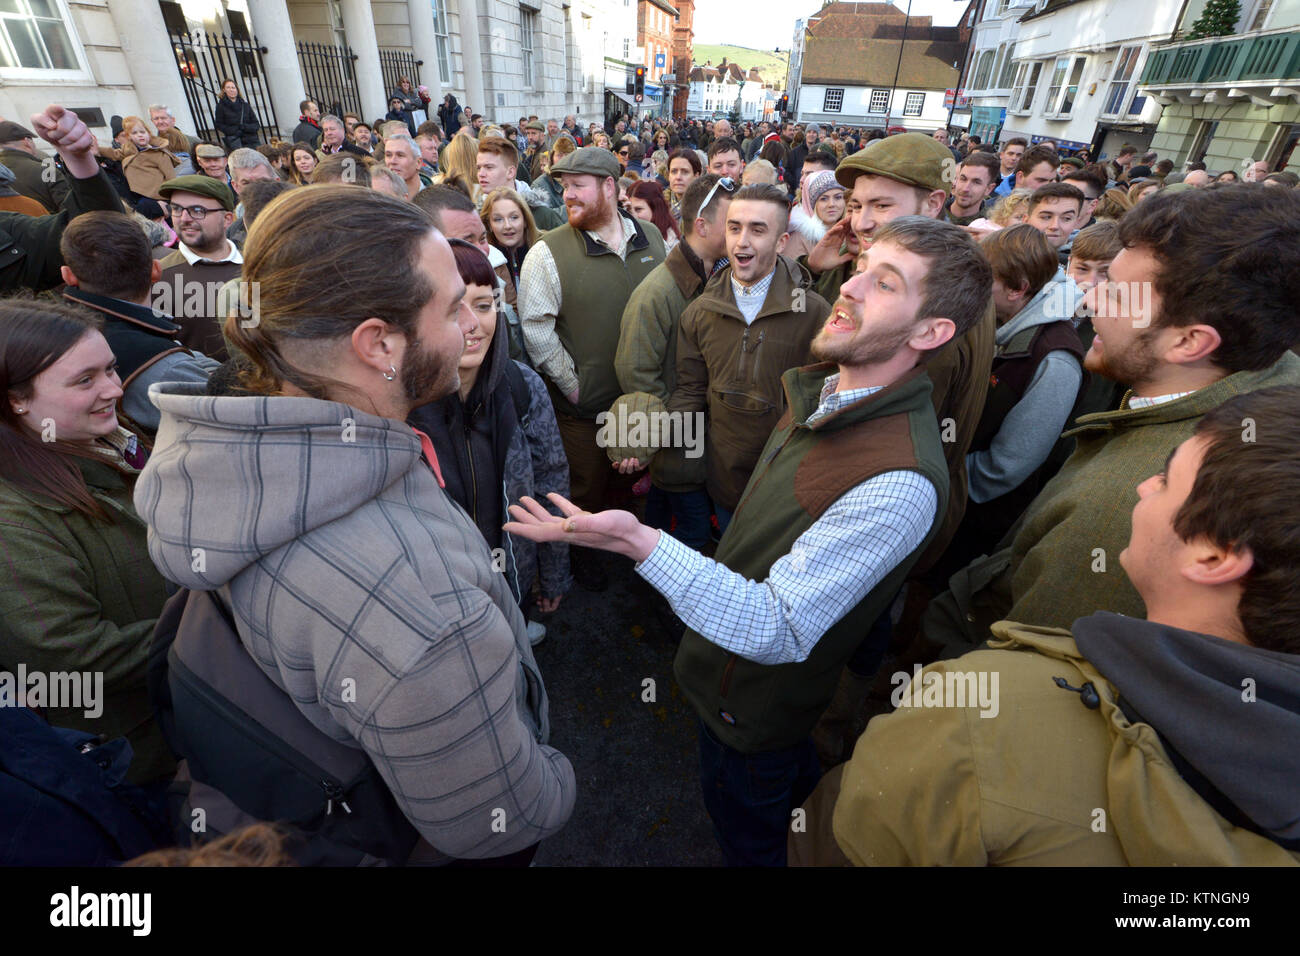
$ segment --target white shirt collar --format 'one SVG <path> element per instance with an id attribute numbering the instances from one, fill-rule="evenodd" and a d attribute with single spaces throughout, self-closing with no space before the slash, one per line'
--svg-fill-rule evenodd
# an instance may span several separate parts
<path id="1" fill-rule="evenodd" d="M 1191 395 L 1194 391 L 1185 391 L 1160 396 L 1148 397 L 1130 396 L 1127 405 L 1128 409 L 1144 409 L 1164 404 Z"/>
<path id="2" fill-rule="evenodd" d="M 187 247 L 183 242 L 178 242 L 178 248 L 182 255 L 191 266 L 200 261 L 211 263 L 233 262 L 239 264 L 243 263 L 242 255 L 236 244 L 227 238 L 229 252 L 225 257 L 217 258 L 205 257 Z"/>

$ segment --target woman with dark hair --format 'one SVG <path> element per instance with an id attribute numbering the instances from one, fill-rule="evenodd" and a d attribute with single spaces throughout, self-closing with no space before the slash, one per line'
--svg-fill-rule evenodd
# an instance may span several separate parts
<path id="1" fill-rule="evenodd" d="M 311 177 L 319 160 L 314 149 L 308 144 L 300 142 L 295 144 L 290 148 L 288 169 L 290 181 L 297 185 L 307 185 L 311 183 Z"/>
<path id="2" fill-rule="evenodd" d="M 221 135 L 227 154 L 241 147 L 256 148 L 260 143 L 259 133 L 260 121 L 249 103 L 241 97 L 234 79 L 224 79 L 221 85 L 222 95 L 218 100 L 214 113 L 214 126 Z"/>
<path id="3" fill-rule="evenodd" d="M 760 151 L 759 158 L 769 161 L 777 171 L 778 183 L 785 183 L 785 169 L 788 156 L 788 152 L 784 144 L 779 139 L 774 139 L 765 144 Z"/>
<path id="4" fill-rule="evenodd" d="M 61 305 L 30 300 L 0 302 L 0 505 L 0 667 L 12 672 L 21 665 L 33 672 L 95 675 L 102 683 L 97 702 L 83 700 L 84 708 L 51 701 L 43 713 L 52 725 L 128 739 L 134 753 L 127 777 L 140 784 L 169 781 L 175 770 L 173 758 L 153 717 L 146 686 L 148 652 L 155 622 L 168 595 L 167 584 L 151 562 L 146 543 L 146 527 L 133 507 L 133 487 L 147 454 L 138 436 L 119 425 L 117 406 L 123 394 L 114 355 L 93 316 Z"/>
<path id="5" fill-rule="evenodd" d="M 483 252 L 464 240 L 451 240 L 458 271 L 466 289 L 462 307 L 470 310 L 477 322 L 465 333 L 465 346 L 458 368 L 460 383 L 458 391 L 411 411 L 409 423 L 432 438 L 446 490 L 470 515 L 496 556 L 518 604 L 527 613 L 535 584 L 539 585 L 536 606 L 544 613 L 555 611 L 571 586 L 568 544 L 540 546 L 502 533 L 501 526 L 509 517 L 506 507 L 524 494 L 546 502 L 548 492 L 566 493 L 569 486 L 568 466 L 555 415 L 542 378 L 524 364 L 510 359 L 495 295 L 497 277 Z M 545 628 L 537 621 L 528 622 L 529 641 L 535 645 L 545 636 Z"/>
<path id="6" fill-rule="evenodd" d="M 411 80 L 407 77 L 403 76 L 397 80 L 397 85 L 390 95 L 390 105 L 393 99 L 399 99 L 402 103 L 403 109 L 411 115 L 420 110 L 426 110 L 430 100 L 425 87 L 413 88 Z"/>
<path id="7" fill-rule="evenodd" d="M 680 148 L 670 154 L 668 164 L 668 186 L 664 193 L 664 197 L 667 202 L 675 222 L 680 224 L 681 216 L 681 202 L 688 185 L 702 174 L 703 167 L 698 154 L 694 149 Z"/>
<path id="8" fill-rule="evenodd" d="M 660 186 L 654 181 L 649 180 L 634 183 L 627 191 L 628 211 L 635 217 L 652 223 L 658 227 L 665 241 L 665 250 L 670 251 L 681 238 L 680 228 L 673 218 Z"/>

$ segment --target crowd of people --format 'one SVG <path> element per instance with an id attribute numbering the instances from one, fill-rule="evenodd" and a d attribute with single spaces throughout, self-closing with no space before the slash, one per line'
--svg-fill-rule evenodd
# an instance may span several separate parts
<path id="1" fill-rule="evenodd" d="M 1300 197 L 1295 175 L 1252 164 L 1240 177 L 1123 148 L 1106 164 L 1041 143 L 798 125 L 521 118 L 509 125 L 473 113 L 402 81 L 375 124 L 306 102 L 291 140 L 266 142 L 232 81 L 218 111 L 219 144 L 183 134 L 165 105 L 126 119 L 109 147 L 60 106 L 0 130 L 12 190 L 35 205 L 0 213 L 11 256 L 0 265 L 0 631 L 0 671 L 100 675 L 102 707 L 1 695 L 0 780 L 10 810 L 0 810 L 4 862 L 178 862 L 188 851 L 324 864 L 526 865 L 575 809 L 575 770 L 550 739 L 549 700 L 533 651 L 574 586 L 604 592 L 617 554 L 658 594 L 660 619 L 679 642 L 673 676 L 699 720 L 700 793 L 728 865 L 967 864 L 1223 865 L 1300 863 L 1299 771 L 1287 742 L 1300 721 L 1300 644 L 1289 628 L 1300 554 L 1300 406 Z"/>

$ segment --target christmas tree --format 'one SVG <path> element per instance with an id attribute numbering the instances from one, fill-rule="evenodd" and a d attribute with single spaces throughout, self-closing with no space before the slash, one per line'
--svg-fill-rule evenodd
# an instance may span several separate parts
<path id="1" fill-rule="evenodd" d="M 1208 0 L 1200 17 L 1194 21 L 1188 34 L 1188 39 L 1229 35 L 1234 33 L 1240 14 L 1240 0 Z"/>

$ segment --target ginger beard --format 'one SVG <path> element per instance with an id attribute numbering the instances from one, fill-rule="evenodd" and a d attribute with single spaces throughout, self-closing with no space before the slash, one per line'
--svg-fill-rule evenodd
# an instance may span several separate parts
<path id="1" fill-rule="evenodd" d="M 818 361 L 856 367 L 878 364 L 889 359 L 912 337 L 914 330 L 912 321 L 875 327 L 864 331 L 861 309 L 841 298 L 836 301 L 828 320 L 814 338 L 810 347 L 811 355 Z"/>

